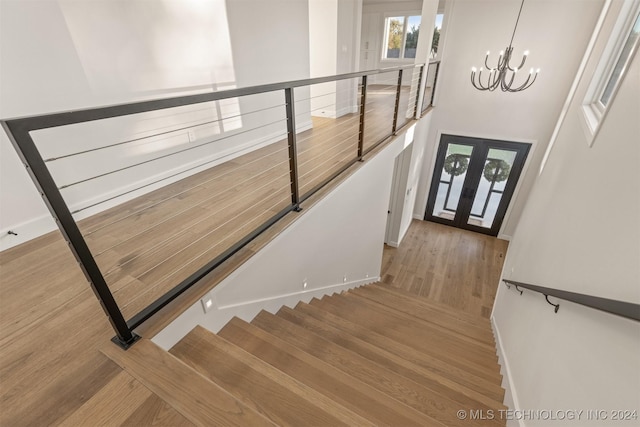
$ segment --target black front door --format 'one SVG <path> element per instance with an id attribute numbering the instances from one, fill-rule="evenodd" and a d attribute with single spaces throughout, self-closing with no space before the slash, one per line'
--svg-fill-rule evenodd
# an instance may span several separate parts
<path id="1" fill-rule="evenodd" d="M 530 148 L 530 144 L 448 135 L 442 135 L 439 147 L 427 205 L 425 220 L 432 221 L 496 236 L 498 233 Z"/>

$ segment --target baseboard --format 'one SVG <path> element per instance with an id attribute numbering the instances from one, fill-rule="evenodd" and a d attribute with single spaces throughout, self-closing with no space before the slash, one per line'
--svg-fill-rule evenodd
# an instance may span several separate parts
<path id="1" fill-rule="evenodd" d="M 498 235 L 497 238 L 503 240 L 510 241 L 512 240 L 512 236 L 501 233 L 501 234 Z"/>
<path id="2" fill-rule="evenodd" d="M 510 410 L 517 411 L 521 408 L 514 383 L 513 382 L 509 362 L 503 348 L 501 336 L 493 315 L 491 318 L 491 324 L 495 338 L 500 367 L 503 378 L 501 386 L 505 389 L 504 405 L 508 407 Z M 523 419 L 513 420 L 507 420 L 507 427 L 527 427 Z"/>
<path id="3" fill-rule="evenodd" d="M 56 230 L 56 225 L 51 215 L 47 214 L 4 229 L 0 229 L 0 251 L 3 251 L 43 235 L 52 231 Z M 18 235 L 9 234 L 9 231 L 17 234 Z"/>
<path id="4" fill-rule="evenodd" d="M 249 323 L 260 311 L 265 310 L 271 313 L 276 313 L 281 307 L 286 306 L 292 308 L 300 302 L 308 302 L 314 298 L 318 298 L 379 281 L 381 277 L 371 277 L 362 279 L 300 291 L 276 295 L 260 299 L 244 301 L 239 303 L 224 305 L 218 305 L 215 296 L 215 289 L 209 294 L 215 304 L 208 309 L 203 321 L 197 322 L 174 322 L 154 337 L 152 341 L 167 351 L 198 324 L 215 333 L 224 327 L 233 317 L 237 317 Z M 184 316 L 194 318 L 201 317 L 203 308 L 199 305 L 194 305 L 189 310 L 199 310 L 198 314 Z M 203 299 L 207 298 L 206 294 Z"/>
<path id="5" fill-rule="evenodd" d="M 424 220 L 424 219 L 423 215 L 417 214 L 414 213 L 412 216 L 414 219 L 420 220 Z"/>

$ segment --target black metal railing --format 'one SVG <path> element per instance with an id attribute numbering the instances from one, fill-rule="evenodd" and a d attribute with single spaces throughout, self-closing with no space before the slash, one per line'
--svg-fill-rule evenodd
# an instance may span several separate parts
<path id="1" fill-rule="evenodd" d="M 438 79 L 438 75 L 440 67 L 440 61 L 430 61 L 425 71 L 423 67 L 422 72 L 426 72 L 426 78 L 425 80 L 423 98 L 421 111 L 422 113 L 426 112 L 428 108 L 434 106 L 434 100 L 435 96 L 436 84 Z"/>
<path id="2" fill-rule="evenodd" d="M 510 289 L 512 285 L 522 295 L 523 291 L 520 288 L 531 290 L 542 294 L 550 305 L 554 306 L 554 311 L 557 313 L 559 309 L 559 304 L 554 304 L 548 299 L 550 296 L 558 298 L 588 307 L 633 320 L 640 321 L 640 304 L 638 304 L 622 301 L 609 299 L 557 289 L 544 287 L 520 282 L 511 280 L 503 279 L 503 281 Z"/>
<path id="3" fill-rule="evenodd" d="M 437 78 L 423 64 L 271 84 L 0 121 L 51 213 L 116 332 L 113 341 L 125 349 L 138 339 L 133 330 L 290 212 L 299 211 L 301 203 L 411 121 L 417 116 L 424 77 Z M 227 161 L 242 156 L 243 162 Z"/>

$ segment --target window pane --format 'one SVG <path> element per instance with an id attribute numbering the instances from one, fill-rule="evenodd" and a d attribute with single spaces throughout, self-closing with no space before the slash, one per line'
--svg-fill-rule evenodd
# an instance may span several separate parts
<path id="1" fill-rule="evenodd" d="M 408 19 L 407 32 L 406 37 L 404 58 L 415 58 L 420 26 L 421 20 L 421 16 L 410 16 Z"/>
<path id="2" fill-rule="evenodd" d="M 403 34 L 404 28 L 404 17 L 391 17 L 387 19 L 387 47 L 386 54 L 385 58 L 400 58 L 400 53 L 402 45 Z"/>
<path id="3" fill-rule="evenodd" d="M 640 16 L 639 14 L 624 45 L 619 58 L 614 68 L 611 76 L 606 86 L 600 99 L 600 102 L 606 107 L 618 82 L 622 78 L 622 73 L 628 60 L 632 50 L 640 35 Z"/>
<path id="4" fill-rule="evenodd" d="M 437 14 L 435 23 L 433 36 L 431 49 L 430 56 L 431 59 L 435 58 L 438 52 L 438 48 L 440 36 L 441 28 L 442 28 L 443 14 Z"/>

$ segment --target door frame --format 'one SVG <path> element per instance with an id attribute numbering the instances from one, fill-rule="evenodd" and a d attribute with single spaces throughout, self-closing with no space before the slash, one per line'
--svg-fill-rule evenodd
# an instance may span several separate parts
<path id="1" fill-rule="evenodd" d="M 509 240 L 510 236 L 502 234 L 502 227 L 508 222 L 514 200 L 518 195 L 519 190 L 526 175 L 530 161 L 536 146 L 536 141 L 511 138 L 489 137 L 463 134 L 456 132 L 448 132 L 440 130 L 437 133 L 436 149 L 434 150 L 432 164 L 429 177 L 430 181 L 428 191 L 426 195 L 426 206 L 423 219 L 429 221 L 440 223 L 502 238 Z M 490 228 L 476 226 L 465 221 L 464 226 L 457 226 L 451 221 L 431 215 L 435 202 L 435 197 L 431 197 L 437 190 L 441 180 L 435 177 L 436 171 L 441 171 L 444 161 L 443 151 L 447 146 L 442 144 L 442 138 L 448 136 L 456 138 L 476 140 L 480 142 L 487 141 L 491 146 L 485 145 L 477 148 L 486 148 L 485 156 L 491 148 L 505 149 L 514 148 L 514 144 L 518 146 L 524 151 L 524 158 L 516 163 L 520 166 L 516 175 L 511 176 L 504 191 L 509 197 L 508 203 L 501 205 L 496 213 L 496 218 L 502 218 Z M 471 176 L 480 174 L 484 164 L 480 163 L 471 165 L 462 187 L 466 187 Z M 461 208 L 471 210 L 476 192 L 468 199 L 460 200 L 457 210 Z M 451 143 L 464 145 L 464 142 L 451 141 Z"/>

